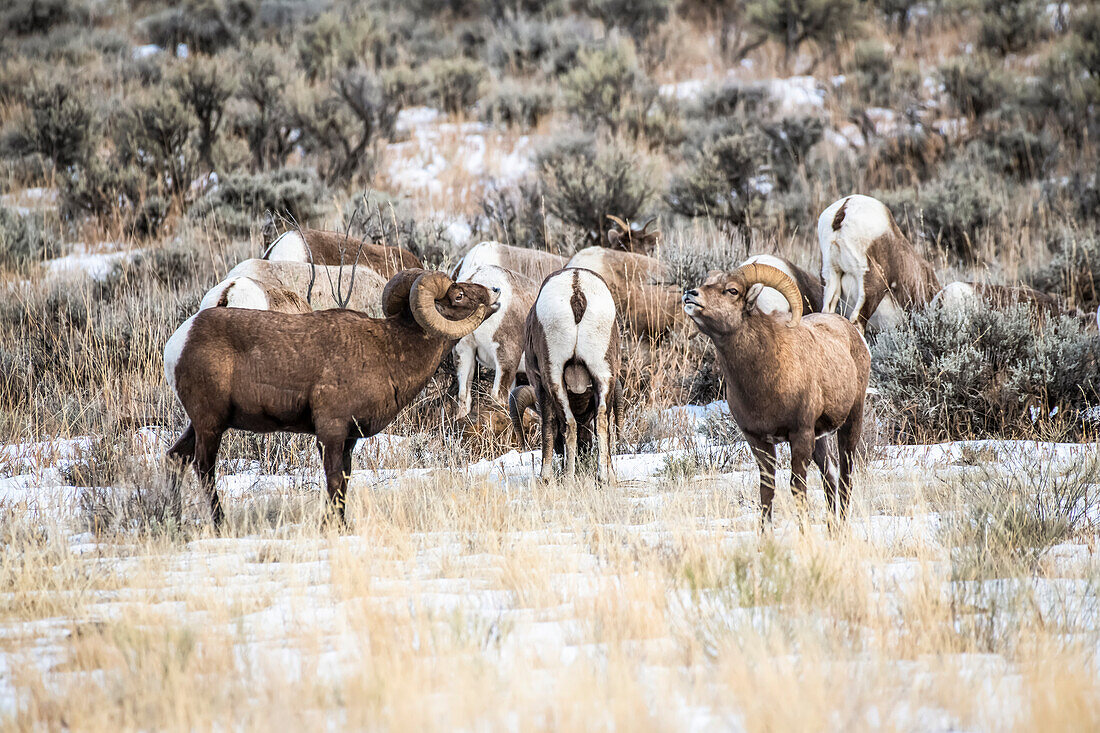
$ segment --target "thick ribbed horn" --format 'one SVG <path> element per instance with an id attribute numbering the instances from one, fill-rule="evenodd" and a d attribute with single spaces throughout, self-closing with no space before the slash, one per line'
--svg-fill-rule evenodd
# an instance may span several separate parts
<path id="1" fill-rule="evenodd" d="M 382 296 L 382 304 L 384 317 L 393 317 L 401 314 L 408 307 L 410 294 L 414 282 L 426 271 L 422 269 L 409 269 L 400 272 L 393 276 L 385 285 Z"/>
<path id="2" fill-rule="evenodd" d="M 792 278 L 777 268 L 767 265 L 755 263 L 739 267 L 739 271 L 745 279 L 747 286 L 758 283 L 773 288 L 782 294 L 789 304 L 791 311 L 791 318 L 788 323 L 788 327 L 796 327 L 800 321 L 803 310 L 803 299 L 796 283 Z"/>
<path id="3" fill-rule="evenodd" d="M 509 415 L 517 442 L 524 450 L 528 449 L 526 434 L 524 430 L 522 421 L 525 411 L 535 405 L 536 399 L 534 387 L 530 385 L 520 385 L 510 390 L 508 403 L 509 409 Z"/>
<path id="4" fill-rule="evenodd" d="M 461 320 L 449 320 L 439 313 L 435 306 L 435 302 L 446 295 L 453 282 L 446 274 L 439 272 L 426 272 L 416 279 L 412 286 L 409 297 L 409 305 L 415 319 L 425 331 L 439 337 L 457 340 L 467 335 L 477 328 L 490 314 L 489 307 L 481 303 L 472 314 Z"/>
<path id="5" fill-rule="evenodd" d="M 629 235 L 632 231 L 629 224 L 622 219 L 614 215 L 609 214 L 605 216 L 611 220 L 619 226 L 624 233 Z"/>

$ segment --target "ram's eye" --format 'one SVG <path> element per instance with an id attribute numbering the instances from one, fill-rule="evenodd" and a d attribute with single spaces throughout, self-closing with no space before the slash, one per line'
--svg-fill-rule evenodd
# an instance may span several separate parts
<path id="1" fill-rule="evenodd" d="M 454 302 L 459 302 L 463 300 L 464 294 L 464 293 L 460 291 L 454 297 Z"/>
<path id="2" fill-rule="evenodd" d="M 736 287 L 732 287 L 725 289 L 725 293 L 732 296 L 735 296 L 739 294 L 739 292 Z"/>

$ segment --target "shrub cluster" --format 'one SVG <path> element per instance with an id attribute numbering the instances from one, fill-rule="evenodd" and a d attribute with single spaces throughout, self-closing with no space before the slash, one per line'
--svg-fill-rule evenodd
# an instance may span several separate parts
<path id="1" fill-rule="evenodd" d="M 232 174 L 214 184 L 190 210 L 188 216 L 196 220 L 208 220 L 232 235 L 246 235 L 266 218 L 280 218 L 306 226 L 319 220 L 323 213 L 321 203 L 328 194 L 312 172 L 304 169 L 284 168 L 269 173 L 253 174 Z"/>
<path id="2" fill-rule="evenodd" d="M 881 333 L 872 345 L 873 382 L 885 404 L 883 411 L 891 435 L 900 441 L 925 442 L 987 436 L 1017 437 L 1035 434 L 1038 428 L 1053 422 L 1080 430 L 1082 426 L 1081 412 L 1096 403 L 1100 386 L 1100 355 L 1095 337 L 1081 322 L 1069 317 L 1042 319 L 1023 305 L 1005 310 L 982 307 L 953 311 L 937 307 L 911 314 L 901 326 Z"/>

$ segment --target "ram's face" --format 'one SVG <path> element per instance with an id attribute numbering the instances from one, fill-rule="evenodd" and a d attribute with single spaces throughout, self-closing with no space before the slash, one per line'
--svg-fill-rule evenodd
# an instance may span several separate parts
<path id="1" fill-rule="evenodd" d="M 491 313 L 495 313 L 499 308 L 498 300 L 500 293 L 499 288 L 488 288 L 479 284 L 468 282 L 458 282 L 451 285 L 445 297 L 436 301 L 436 309 L 449 320 L 460 320 L 467 317 L 475 311 L 479 305 L 486 305 Z"/>
<path id="2" fill-rule="evenodd" d="M 711 272 L 701 286 L 685 291 L 682 297 L 684 311 L 700 329 L 705 334 L 715 336 L 731 332 L 740 324 L 747 302 L 746 283 L 743 276 L 735 272 Z"/>

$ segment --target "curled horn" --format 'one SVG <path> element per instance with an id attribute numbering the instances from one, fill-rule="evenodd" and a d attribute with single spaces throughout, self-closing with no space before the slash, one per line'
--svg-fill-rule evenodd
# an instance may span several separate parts
<path id="1" fill-rule="evenodd" d="M 510 391 L 508 400 L 509 414 L 514 434 L 519 445 L 526 450 L 528 446 L 525 432 L 523 428 L 522 419 L 525 411 L 535 405 L 536 399 L 534 387 L 530 385 L 520 385 Z"/>
<path id="2" fill-rule="evenodd" d="M 787 325 L 791 327 L 797 326 L 800 321 L 803 310 L 803 298 L 794 280 L 777 268 L 768 265 L 753 263 L 739 268 L 738 272 L 745 278 L 747 287 L 757 283 L 773 288 L 782 294 L 789 304 L 791 311 L 791 318 Z"/>
<path id="3" fill-rule="evenodd" d="M 398 273 L 389 280 L 383 290 L 382 299 L 383 313 L 385 317 L 394 317 L 402 314 L 409 305 L 410 295 L 413 284 L 426 271 L 422 269 L 408 269 Z"/>
<path id="4" fill-rule="evenodd" d="M 628 235 L 632 232 L 630 225 L 622 219 L 614 215 L 609 214 L 605 216 L 611 220 L 615 223 L 619 225 L 624 234 Z"/>
<path id="5" fill-rule="evenodd" d="M 457 340 L 474 331 L 490 314 L 488 307 L 481 303 L 473 313 L 461 320 L 451 320 L 441 315 L 435 307 L 436 300 L 445 296 L 453 282 L 444 272 L 425 272 L 413 282 L 409 297 L 410 310 L 418 324 L 427 332 L 438 337 Z"/>

